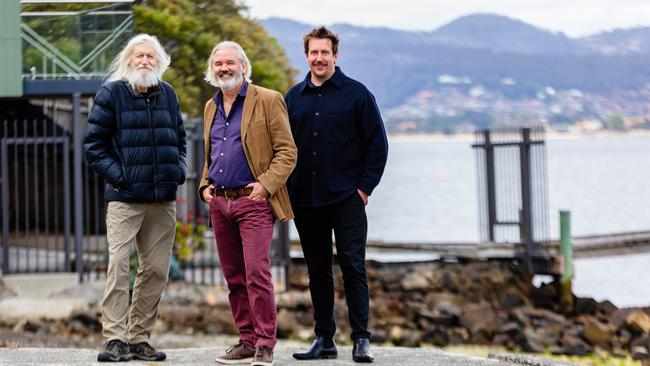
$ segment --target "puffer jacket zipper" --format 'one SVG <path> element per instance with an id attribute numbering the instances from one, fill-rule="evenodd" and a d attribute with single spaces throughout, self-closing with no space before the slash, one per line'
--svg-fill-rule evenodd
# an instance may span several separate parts
<path id="1" fill-rule="evenodd" d="M 154 201 L 158 203 L 157 184 L 157 174 L 158 170 L 157 163 L 156 151 L 155 138 L 155 133 L 153 125 L 151 110 L 151 102 L 149 97 L 146 98 L 148 121 L 149 125 L 151 134 L 151 144 L 152 148 L 154 169 L 153 168 L 154 188 Z"/>

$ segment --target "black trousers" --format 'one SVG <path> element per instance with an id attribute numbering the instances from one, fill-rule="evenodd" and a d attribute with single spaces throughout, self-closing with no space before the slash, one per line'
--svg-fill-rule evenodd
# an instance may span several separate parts
<path id="1" fill-rule="evenodd" d="M 369 297 L 368 282 L 365 267 L 365 261 L 367 230 L 367 220 L 364 202 L 356 191 L 352 196 L 338 203 L 321 207 L 294 207 L 295 221 L 308 270 L 310 280 L 309 284 L 312 302 L 314 309 L 315 331 L 316 336 L 330 338 L 334 336 L 336 329 L 333 312 L 334 306 L 334 287 L 332 269 L 333 252 L 332 245 L 332 230 L 334 233 L 338 260 L 343 276 L 343 281 L 353 340 L 370 337 L 368 330 L 369 306 Z"/>

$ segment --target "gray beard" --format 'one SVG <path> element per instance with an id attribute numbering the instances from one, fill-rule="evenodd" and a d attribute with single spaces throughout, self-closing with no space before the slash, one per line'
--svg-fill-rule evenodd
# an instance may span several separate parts
<path id="1" fill-rule="evenodd" d="M 231 79 L 221 80 L 218 76 L 216 77 L 217 87 L 218 87 L 223 90 L 230 90 L 237 86 L 243 79 L 243 77 L 241 73 L 235 73 Z"/>
<path id="2" fill-rule="evenodd" d="M 159 83 L 159 79 L 155 71 L 151 70 L 143 73 L 135 69 L 129 71 L 127 76 L 127 80 L 131 85 L 134 89 L 140 87 L 142 88 L 147 87 L 155 86 Z"/>

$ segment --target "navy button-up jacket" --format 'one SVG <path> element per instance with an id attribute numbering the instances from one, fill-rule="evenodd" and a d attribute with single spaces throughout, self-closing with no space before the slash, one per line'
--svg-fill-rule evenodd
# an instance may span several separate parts
<path id="1" fill-rule="evenodd" d="M 298 158 L 297 165 L 288 182 L 291 201 L 294 206 L 309 207 L 317 207 L 339 202 L 349 197 L 359 189 L 370 195 L 378 184 L 383 173 L 387 159 L 388 145 L 382 118 L 373 96 L 363 84 L 348 77 L 337 66 L 334 75 L 320 86 L 310 85 L 310 72 L 303 81 L 291 88 L 285 96 L 293 137 L 298 149 Z"/>

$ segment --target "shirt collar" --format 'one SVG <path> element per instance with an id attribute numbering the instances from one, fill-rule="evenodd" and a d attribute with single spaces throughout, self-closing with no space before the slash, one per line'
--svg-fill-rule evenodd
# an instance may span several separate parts
<path id="1" fill-rule="evenodd" d="M 237 97 L 240 97 L 245 98 L 247 93 L 248 86 L 248 82 L 244 79 Z M 221 89 L 218 89 L 214 97 L 215 102 L 219 105 L 219 101 L 223 98 Z"/>
<path id="2" fill-rule="evenodd" d="M 327 80 L 322 84 L 330 83 L 336 87 L 340 89 L 342 86 L 346 75 L 342 72 L 338 66 L 335 66 L 335 71 L 333 75 Z M 299 93 L 303 93 L 307 88 L 318 87 L 311 83 L 311 72 L 308 72 L 305 78 L 302 86 Z"/>

